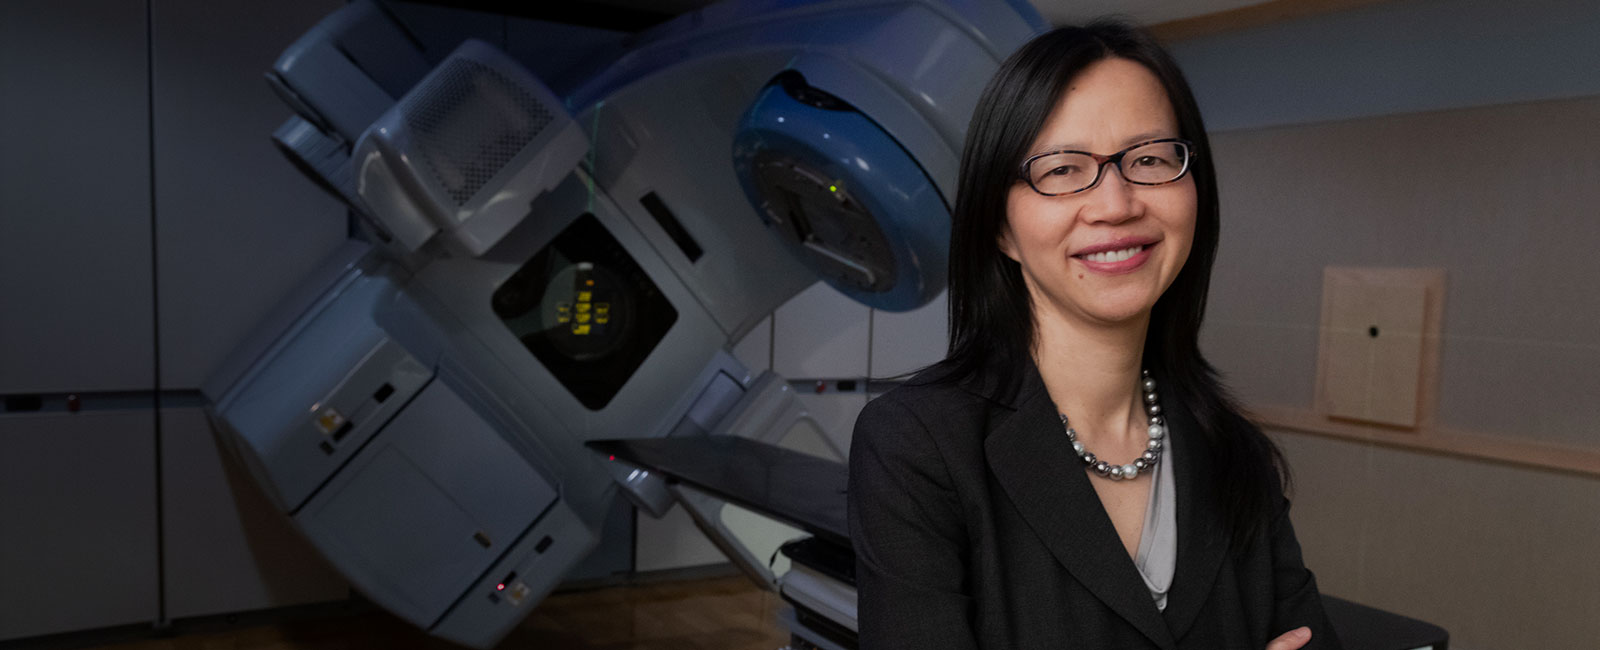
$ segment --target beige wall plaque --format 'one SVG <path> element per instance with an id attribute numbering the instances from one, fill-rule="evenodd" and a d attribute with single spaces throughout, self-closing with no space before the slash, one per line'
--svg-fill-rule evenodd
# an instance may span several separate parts
<path id="1" fill-rule="evenodd" d="M 1445 276 L 1443 269 L 1392 269 L 1329 267 L 1325 268 L 1316 399 L 1316 412 L 1332 417 L 1414 429 L 1431 424 L 1438 370 L 1438 359 Z"/>

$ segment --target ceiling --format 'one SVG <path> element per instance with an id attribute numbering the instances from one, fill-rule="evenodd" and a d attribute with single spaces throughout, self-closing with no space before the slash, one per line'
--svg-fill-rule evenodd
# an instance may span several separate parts
<path id="1" fill-rule="evenodd" d="M 1047 20 L 1054 24 L 1081 23 L 1098 16 L 1109 14 L 1121 14 L 1129 17 L 1138 23 L 1148 25 L 1222 12 L 1272 1 L 1268 0 L 1032 0 L 1034 5 Z M 592 4 L 601 4 L 666 14 L 678 14 L 712 4 L 716 0 L 587 0 Z"/>
<path id="2" fill-rule="evenodd" d="M 1081 23 L 1096 17 L 1109 14 L 1121 14 L 1129 17 L 1139 24 L 1148 25 L 1212 14 L 1264 3 L 1271 0 L 1033 0 L 1033 4 L 1048 21 L 1055 25 Z"/>

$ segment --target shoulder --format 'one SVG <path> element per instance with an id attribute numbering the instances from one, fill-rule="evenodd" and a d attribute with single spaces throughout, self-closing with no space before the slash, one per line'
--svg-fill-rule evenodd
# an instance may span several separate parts
<path id="1" fill-rule="evenodd" d="M 915 455 L 936 454 L 949 461 L 979 450 L 997 411 L 1009 412 L 1008 408 L 984 396 L 962 382 L 949 380 L 937 368 L 920 373 L 867 403 L 856 420 L 852 444 L 853 450 L 865 447 L 880 450 L 918 449 Z"/>
<path id="2" fill-rule="evenodd" d="M 931 431 L 960 425 L 998 405 L 963 381 L 952 379 L 944 369 L 936 367 L 921 372 L 869 402 L 862 412 L 861 419 L 870 422 L 888 416 L 913 418 Z"/>
<path id="3" fill-rule="evenodd" d="M 857 417 L 848 455 L 849 484 L 848 497 L 853 512 L 872 513 L 913 502 L 922 513 L 944 513 L 935 518 L 948 523 L 960 520 L 958 503 L 971 488 L 966 484 L 982 474 L 986 415 L 984 399 L 950 383 L 917 381 L 915 377 L 868 402 Z"/>

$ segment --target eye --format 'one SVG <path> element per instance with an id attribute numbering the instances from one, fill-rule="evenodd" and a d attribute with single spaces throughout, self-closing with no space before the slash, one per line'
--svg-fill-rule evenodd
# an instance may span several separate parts
<path id="1" fill-rule="evenodd" d="M 1050 169 L 1043 174 L 1045 176 L 1067 176 L 1078 173 L 1082 170 L 1076 165 L 1061 165 Z"/>
<path id="2" fill-rule="evenodd" d="M 1154 167 L 1158 166 L 1169 165 L 1170 162 L 1160 157 L 1152 155 L 1145 155 L 1137 158 L 1134 162 L 1134 166 L 1145 167 Z"/>

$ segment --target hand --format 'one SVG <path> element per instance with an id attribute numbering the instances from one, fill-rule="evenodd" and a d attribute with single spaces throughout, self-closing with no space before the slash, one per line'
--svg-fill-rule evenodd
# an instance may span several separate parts
<path id="1" fill-rule="evenodd" d="M 1266 650 L 1297 650 L 1305 645 L 1310 640 L 1312 635 L 1309 627 L 1300 627 L 1285 633 L 1267 644 Z"/>

